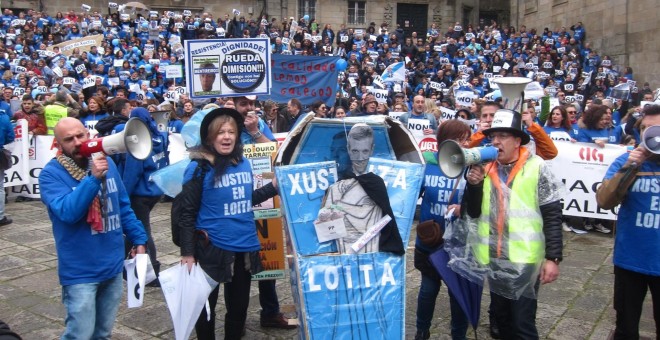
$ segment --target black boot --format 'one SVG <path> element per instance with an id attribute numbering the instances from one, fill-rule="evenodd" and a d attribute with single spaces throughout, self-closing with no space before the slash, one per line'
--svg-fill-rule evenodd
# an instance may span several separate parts
<path id="1" fill-rule="evenodd" d="M 429 330 L 424 331 L 418 330 L 417 331 L 414 339 L 417 340 L 427 340 L 430 338 L 430 334 Z"/>
<path id="2" fill-rule="evenodd" d="M 491 338 L 496 339 L 500 339 L 500 331 L 496 321 L 496 319 L 493 313 L 489 313 L 490 330 L 490 334 Z"/>

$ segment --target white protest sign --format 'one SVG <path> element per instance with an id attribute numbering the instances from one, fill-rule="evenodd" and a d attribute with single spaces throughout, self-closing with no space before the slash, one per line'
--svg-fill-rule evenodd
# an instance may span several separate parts
<path id="1" fill-rule="evenodd" d="M 534 81 L 527 84 L 524 90 L 524 96 L 527 100 L 527 98 L 534 99 L 538 99 L 544 96 L 544 90 L 542 86 L 541 86 L 539 82 Z"/>
<path id="2" fill-rule="evenodd" d="M 474 92 L 470 91 L 457 91 L 455 95 L 456 102 L 456 106 L 460 106 L 467 107 L 471 106 L 471 105 L 473 101 L 476 97 L 477 96 Z"/>
<path id="3" fill-rule="evenodd" d="M 440 106 L 439 109 L 441 110 L 442 114 L 442 118 L 443 122 L 445 120 L 454 119 L 456 116 L 456 111 L 445 107 L 444 106 Z"/>
<path id="4" fill-rule="evenodd" d="M 165 67 L 166 78 L 179 78 L 183 77 L 183 74 L 182 65 L 169 65 Z"/>
<path id="5" fill-rule="evenodd" d="M 380 103 L 386 103 L 388 98 L 388 91 L 386 90 L 375 89 L 371 89 L 370 88 L 369 93 L 372 93 L 375 97 L 377 102 Z"/>
<path id="6" fill-rule="evenodd" d="M 86 68 L 84 64 L 80 64 L 75 67 L 76 72 L 79 74 L 80 74 L 85 71 L 86 71 Z"/>
<path id="7" fill-rule="evenodd" d="M 83 80 L 82 87 L 84 89 L 91 87 L 95 85 L 95 77 L 87 77 Z"/>
<path id="8" fill-rule="evenodd" d="M 179 96 L 177 92 L 173 91 L 167 91 L 167 92 L 163 94 L 163 98 L 168 101 L 173 102 L 177 102 Z"/>
<path id="9" fill-rule="evenodd" d="M 444 84 L 440 83 L 431 81 L 429 83 L 429 87 L 435 90 L 440 91 L 442 90 L 443 86 L 440 86 Z"/>
<path id="10" fill-rule="evenodd" d="M 13 95 L 18 96 L 19 98 L 23 96 L 24 95 L 26 91 L 25 88 L 17 87 L 15 89 L 14 87 Z"/>
<path id="11" fill-rule="evenodd" d="M 419 141 L 424 138 L 424 130 L 430 129 L 431 127 L 430 121 L 427 119 L 416 119 L 409 116 L 407 127 L 411 132 L 414 137 Z"/>
<path id="12" fill-rule="evenodd" d="M 400 120 L 400 116 L 406 113 L 407 112 L 397 112 L 391 111 L 388 113 L 389 117 L 390 117 L 397 120 Z"/>
<path id="13" fill-rule="evenodd" d="M 373 79 L 373 84 L 381 88 L 381 89 L 385 88 L 384 84 L 380 75 L 376 75 Z"/>

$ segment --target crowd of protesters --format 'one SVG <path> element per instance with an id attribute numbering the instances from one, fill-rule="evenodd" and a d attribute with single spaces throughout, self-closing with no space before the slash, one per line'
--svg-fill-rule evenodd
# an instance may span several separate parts
<path id="1" fill-rule="evenodd" d="M 440 106 L 456 110 L 456 119 L 484 121 L 492 118 L 486 112 L 500 96 L 491 85 L 492 78 L 512 76 L 529 77 L 543 88 L 544 94 L 526 102 L 531 117 L 528 128 L 536 121 L 552 139 L 607 144 L 639 143 L 639 133 L 634 124 L 639 117 L 640 102 L 656 100 L 648 83 L 637 87 L 631 68 L 614 65 L 611 58 L 592 49 L 586 38 L 586 28 L 579 22 L 569 27 L 535 29 L 506 27 L 494 22 L 479 26 L 454 23 L 443 29 L 434 24 L 425 32 L 408 34 L 400 27 L 371 23 L 367 27 L 357 29 L 320 24 L 308 16 L 283 20 L 266 16 L 247 19 L 235 10 L 216 19 L 209 13 L 138 11 L 117 6 L 104 14 L 94 11 L 57 13 L 53 16 L 32 10 L 16 13 L 6 8 L 0 20 L 0 62 L 2 95 L 0 109 L 15 119 L 27 119 L 30 135 L 52 134 L 55 126 L 47 116 L 76 117 L 88 128 L 101 136 L 112 133 L 138 106 L 153 111 L 170 111 L 170 132 L 180 132 L 184 123 L 210 102 L 224 108 L 226 98 L 198 100 L 176 90 L 185 87 L 184 78 L 167 78 L 165 70 L 168 65 L 183 65 L 185 52 L 182 43 L 187 39 L 266 38 L 271 40 L 273 54 L 342 57 L 346 62 L 346 69 L 341 71 L 337 87 L 337 99 L 332 107 L 319 100 L 306 108 L 297 98 L 281 104 L 269 100 L 257 103 L 265 136 L 289 131 L 299 117 L 309 111 L 322 118 L 370 115 L 403 112 L 402 120 L 420 117 L 434 123 L 423 133 L 435 135 L 444 118 Z M 83 52 L 78 48 L 64 54 L 55 45 L 90 35 L 102 35 L 102 42 Z M 379 83 L 378 78 L 387 67 L 400 62 L 405 64 L 405 80 Z M 579 223 L 605 233 L 610 230 L 598 221 L 566 220 L 564 227 L 567 231 Z M 459 91 L 475 93 L 471 105 L 459 108 L 454 94 Z M 387 102 L 378 101 L 370 91 L 374 87 L 389 91 Z M 489 127 L 477 122 L 475 130 L 455 136 L 468 145 L 467 136 Z"/>
<path id="2" fill-rule="evenodd" d="M 164 95 L 175 87 L 184 85 L 183 78 L 167 79 L 165 75 L 165 66 L 183 64 L 183 41 L 188 39 L 268 37 L 272 43 L 272 53 L 302 55 L 339 56 L 347 60 L 347 69 L 340 73 L 344 80 L 339 83 L 336 105 L 315 113 L 322 117 L 334 117 L 336 108 L 342 105 L 347 116 L 365 113 L 363 100 L 377 77 L 391 64 L 404 61 L 406 69 L 406 81 L 388 82 L 382 86 L 391 93 L 387 103 L 376 103 L 378 114 L 412 109 L 413 97 L 419 94 L 430 99 L 425 111 L 440 114 L 435 106 L 454 106 L 454 90 L 472 90 L 478 98 L 487 98 L 491 92 L 490 79 L 500 76 L 525 76 L 539 82 L 549 96 L 558 98 L 560 104 L 578 103 L 578 116 L 589 100 L 613 97 L 613 86 L 632 80 L 632 68 L 614 65 L 608 55 L 599 55 L 586 40 L 586 30 L 580 22 L 570 27 L 535 29 L 504 27 L 495 22 L 480 26 L 452 24 L 444 30 L 433 23 L 426 33 L 406 34 L 402 28 L 372 22 L 364 29 L 351 29 L 342 25 L 335 31 L 330 24 L 321 25 L 308 17 L 280 21 L 275 18 L 247 19 L 236 10 L 216 19 L 211 13 L 127 11 L 108 10 L 107 16 L 97 11 L 57 13 L 53 16 L 32 10 L 16 13 L 6 8 L 0 20 L 0 66 L 2 70 L 3 100 L 9 104 L 12 98 L 25 103 L 8 108 L 13 114 L 20 110 L 18 117 L 29 117 L 32 132 L 41 133 L 46 129 L 31 114 L 40 114 L 43 105 L 55 99 L 51 94 L 65 88 L 79 105 L 76 114 L 83 119 L 92 113 L 90 121 L 95 122 L 105 114 L 113 114 L 111 98 L 126 98 L 133 107 L 155 105 L 171 100 Z M 94 34 L 103 34 L 102 43 L 83 53 L 77 48 L 68 56 L 47 48 L 59 43 Z M 176 113 L 171 118 L 186 120 L 210 100 L 191 100 L 184 93 L 172 103 Z M 632 99 L 640 100 L 644 94 L 653 95 L 647 83 L 638 87 L 632 84 Z M 616 111 L 612 122 L 617 125 L 623 122 L 622 102 L 614 100 L 610 108 Z M 289 121 L 297 114 L 284 109 L 285 103 L 276 103 Z M 468 118 L 478 118 L 478 105 L 470 106 Z M 71 83 L 87 84 L 82 88 Z"/>
<path id="3" fill-rule="evenodd" d="M 553 139 L 603 143 L 633 143 L 640 140 L 631 123 L 639 117 L 639 101 L 654 101 L 654 95 L 648 83 L 638 87 L 634 82 L 632 68 L 614 65 L 609 56 L 597 54 L 586 40 L 586 28 L 579 22 L 569 27 L 536 29 L 504 27 L 495 22 L 486 25 L 462 27 L 459 23 L 451 23 L 444 31 L 434 23 L 425 33 L 407 33 L 400 27 L 371 23 L 366 28 L 354 29 L 342 25 L 335 31 L 330 24 L 321 25 L 307 16 L 280 21 L 276 18 L 247 19 L 236 10 L 216 19 L 211 13 L 158 12 L 116 8 L 104 15 L 96 11 L 57 13 L 53 16 L 32 10 L 16 13 L 6 8 L 0 20 L 0 60 L 2 95 L 0 108 L 17 119 L 27 119 L 30 134 L 52 134 L 52 126 L 47 126 L 45 117 L 54 112 L 79 118 L 87 128 L 102 135 L 110 134 L 116 124 L 124 122 L 131 109 L 141 106 L 153 111 L 170 111 L 169 132 L 178 132 L 193 114 L 210 102 L 224 107 L 225 99 L 190 99 L 184 90 L 184 78 L 166 78 L 165 70 L 168 65 L 182 65 L 184 61 L 183 41 L 187 39 L 224 38 L 269 38 L 272 44 L 272 53 L 320 56 L 341 56 L 346 62 L 346 69 L 341 72 L 334 107 L 318 101 L 306 108 L 295 98 L 286 103 L 258 102 L 257 107 L 271 132 L 287 132 L 302 114 L 312 111 L 318 117 L 335 117 L 408 112 L 414 117 L 436 117 L 430 121 L 442 122 L 441 106 L 457 110 L 456 117 L 479 120 L 483 104 L 500 96 L 490 85 L 492 79 L 501 76 L 522 76 L 537 81 L 544 91 L 544 97 L 529 101 L 530 112 Z M 84 52 L 75 47 L 69 55 L 62 54 L 54 45 L 74 39 L 95 34 L 103 35 L 102 43 Z M 374 82 L 391 64 L 405 62 L 405 81 Z M 453 97 L 457 91 L 471 91 L 475 98 L 469 106 L 459 107 Z M 373 87 L 388 90 L 387 102 L 379 102 L 369 92 Z M 630 85 L 627 92 L 618 94 L 614 86 L 625 83 Z M 602 231 L 608 229 L 593 223 Z"/>

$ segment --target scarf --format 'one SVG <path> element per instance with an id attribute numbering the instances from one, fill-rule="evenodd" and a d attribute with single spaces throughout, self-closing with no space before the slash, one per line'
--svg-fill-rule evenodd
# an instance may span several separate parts
<path id="1" fill-rule="evenodd" d="M 90 224 L 92 231 L 103 232 L 103 219 L 99 197 L 96 195 L 88 211 L 86 221 Z M 69 157 L 63 154 L 59 154 L 56 159 L 73 178 L 79 181 L 83 180 L 87 176 L 87 171 L 81 168 Z"/>

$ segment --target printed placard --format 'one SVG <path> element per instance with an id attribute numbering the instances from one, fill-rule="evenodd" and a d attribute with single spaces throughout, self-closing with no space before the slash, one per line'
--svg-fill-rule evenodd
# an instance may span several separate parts
<path id="1" fill-rule="evenodd" d="M 271 86 L 270 65 L 270 39 L 255 38 L 257 39 L 226 39 L 186 40 L 185 59 L 187 84 L 192 98 L 209 98 L 221 96 L 233 96 L 237 94 L 248 95 L 260 95 L 269 94 Z"/>

